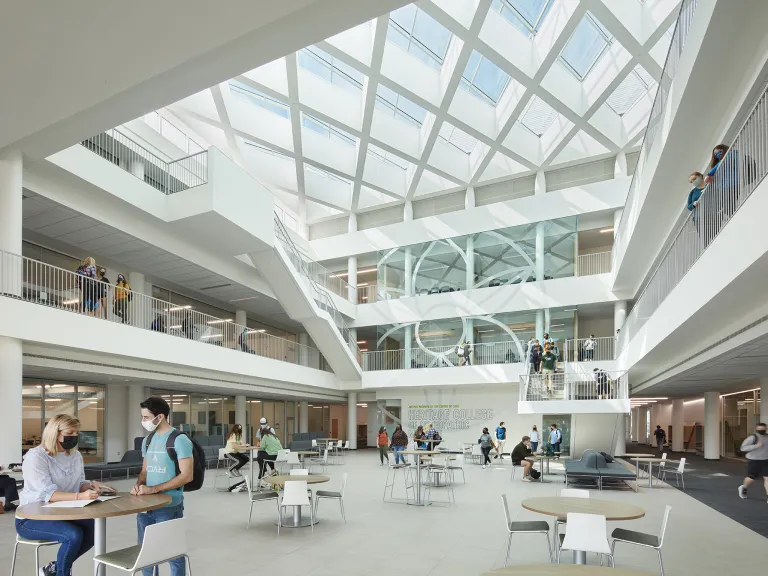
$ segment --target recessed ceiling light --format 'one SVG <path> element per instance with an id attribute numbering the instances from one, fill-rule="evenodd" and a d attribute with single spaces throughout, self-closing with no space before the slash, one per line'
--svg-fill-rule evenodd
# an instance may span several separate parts
<path id="1" fill-rule="evenodd" d="M 602 234 L 605 233 L 609 233 L 614 231 L 614 228 L 612 227 L 608 227 L 610 228 L 605 228 L 600 230 L 599 232 Z"/>

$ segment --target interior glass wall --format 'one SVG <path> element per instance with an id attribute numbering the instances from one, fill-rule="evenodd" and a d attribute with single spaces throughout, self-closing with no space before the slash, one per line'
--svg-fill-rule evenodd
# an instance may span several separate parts
<path id="1" fill-rule="evenodd" d="M 751 390 L 722 396 L 721 456 L 736 456 L 741 444 L 746 437 L 753 432 L 760 418 L 760 409 L 759 390 Z"/>

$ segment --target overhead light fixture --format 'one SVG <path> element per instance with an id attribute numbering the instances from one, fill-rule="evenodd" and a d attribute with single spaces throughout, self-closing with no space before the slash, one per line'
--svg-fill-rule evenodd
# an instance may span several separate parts
<path id="1" fill-rule="evenodd" d="M 371 268 L 359 270 L 357 272 L 358 275 L 373 272 L 374 272 L 378 269 L 376 267 L 372 267 L 374 268 Z M 348 272 L 337 272 L 339 273 L 334 273 L 330 275 L 333 277 L 344 277 L 348 276 Z"/>
<path id="2" fill-rule="evenodd" d="M 259 298 L 257 297 L 259 296 L 250 296 L 252 297 L 247 297 L 229 300 L 229 302 L 237 302 L 250 300 Z"/>
<path id="3" fill-rule="evenodd" d="M 364 344 L 368 342 L 365 340 L 361 340 L 363 341 L 357 341 L 357 344 Z"/>
<path id="4" fill-rule="evenodd" d="M 608 228 L 601 229 L 599 232 L 601 233 L 601 234 L 613 232 L 614 230 L 613 226 Z"/>
<path id="5" fill-rule="evenodd" d="M 192 307 L 191 305 L 187 305 L 185 306 L 175 307 L 170 309 L 166 308 L 164 311 L 166 312 L 170 312 L 179 311 L 187 309 L 191 309 Z"/>
<path id="6" fill-rule="evenodd" d="M 490 329 L 488 330 L 478 330 L 478 333 L 486 333 L 493 332 L 496 330 Z"/>
<path id="7" fill-rule="evenodd" d="M 564 324 L 555 324 L 550 326 L 551 328 L 556 327 L 561 327 L 566 325 Z"/>
<path id="8" fill-rule="evenodd" d="M 261 333 L 265 333 L 267 331 L 264 329 L 260 329 L 258 330 L 249 330 L 245 333 L 248 335 L 249 334 Z"/>
<path id="9" fill-rule="evenodd" d="M 217 334 L 219 335 L 205 335 L 200 338 L 202 339 L 207 339 L 222 338 L 223 335 L 221 334 Z"/>
<path id="10" fill-rule="evenodd" d="M 66 300 L 61 303 L 64 305 L 72 305 L 77 304 L 79 303 L 79 299 L 73 299 L 69 300 Z"/>
<path id="11" fill-rule="evenodd" d="M 574 312 L 578 310 L 576 309 L 565 309 L 567 310 L 563 310 L 563 312 Z"/>
<path id="12" fill-rule="evenodd" d="M 210 325 L 216 324 L 233 322 L 233 320 L 231 319 L 221 319 L 217 320 L 209 321 L 206 323 Z"/>
<path id="13" fill-rule="evenodd" d="M 367 282 L 365 283 L 358 283 L 357 287 L 364 287 L 370 285 Z"/>
<path id="14" fill-rule="evenodd" d="M 361 348 L 358 350 L 361 352 L 367 352 L 369 351 L 366 347 L 365 349 Z"/>
<path id="15" fill-rule="evenodd" d="M 182 325 L 174 325 L 170 326 L 170 329 L 181 329 L 182 327 Z"/>

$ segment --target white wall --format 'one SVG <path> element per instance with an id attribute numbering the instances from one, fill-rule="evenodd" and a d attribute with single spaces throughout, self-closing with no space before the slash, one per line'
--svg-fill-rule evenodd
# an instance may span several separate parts
<path id="1" fill-rule="evenodd" d="M 106 403 L 104 423 L 105 427 L 105 462 L 120 461 L 125 451 L 134 447 L 128 444 L 128 427 L 126 407 L 128 403 L 128 387 L 124 385 L 116 385 L 108 384 L 106 388 Z"/>

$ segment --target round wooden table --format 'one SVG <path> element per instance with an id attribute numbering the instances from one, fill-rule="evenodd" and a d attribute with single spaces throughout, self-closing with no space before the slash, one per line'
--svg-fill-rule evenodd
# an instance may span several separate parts
<path id="1" fill-rule="evenodd" d="M 275 485 L 283 485 L 287 482 L 295 481 L 310 484 L 324 483 L 330 480 L 329 476 L 321 475 L 281 475 L 268 477 L 265 482 Z M 293 506 L 293 514 L 289 521 L 283 516 L 281 522 L 281 526 L 294 528 L 303 527 L 309 527 L 312 525 L 311 520 L 302 519 L 301 506 Z M 314 524 L 318 524 L 318 520 L 315 520 Z"/>
<path id="2" fill-rule="evenodd" d="M 534 565 L 528 565 L 512 566 L 484 573 L 482 576 L 498 576 L 507 575 L 530 576 L 559 576 L 563 575 L 570 576 L 645 576 L 649 573 L 619 568 L 612 568 L 597 566 L 590 566 L 567 564 L 538 564 Z"/>
<path id="3" fill-rule="evenodd" d="M 589 498 L 559 497 L 539 497 L 522 500 L 521 504 L 523 508 L 534 512 L 557 517 L 567 517 L 567 513 L 577 513 L 594 514 L 603 516 L 609 521 L 631 520 L 645 517 L 645 512 L 642 508 L 629 504 L 618 502 Z M 574 551 L 574 564 L 586 564 L 586 553 L 582 551 Z"/>
<path id="4" fill-rule="evenodd" d="M 161 494 L 134 496 L 124 492 L 118 492 L 120 497 L 103 502 L 94 502 L 82 508 L 66 508 L 46 507 L 45 503 L 38 502 L 20 506 L 16 511 L 16 516 L 25 519 L 48 521 L 55 520 L 64 521 L 93 519 L 95 523 L 94 540 L 94 556 L 106 554 L 106 518 L 135 514 L 160 508 L 170 503 L 172 499 L 167 495 Z M 99 564 L 95 572 L 96 576 L 105 576 L 105 564 Z"/>
<path id="5" fill-rule="evenodd" d="M 430 504 L 426 503 L 422 500 L 421 493 L 422 484 L 421 479 L 421 460 L 422 456 L 429 456 L 441 454 L 439 451 L 417 450 L 413 450 L 409 451 L 401 451 L 400 455 L 412 455 L 415 457 L 417 470 L 415 502 L 407 502 L 408 505 L 423 506 Z"/>

